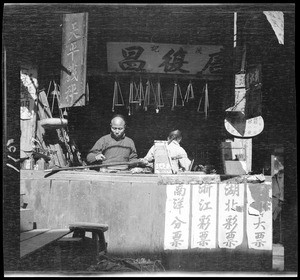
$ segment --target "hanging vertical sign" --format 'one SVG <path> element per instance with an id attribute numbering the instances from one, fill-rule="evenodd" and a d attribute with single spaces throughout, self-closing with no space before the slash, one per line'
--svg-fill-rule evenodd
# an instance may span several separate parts
<path id="1" fill-rule="evenodd" d="M 190 203 L 190 185 L 182 184 L 176 185 L 167 185 L 166 188 L 167 194 L 165 224 L 164 249 L 176 250 L 177 249 L 188 249 L 189 237 L 189 225 Z"/>
<path id="2" fill-rule="evenodd" d="M 191 244 L 191 248 L 207 248 L 209 249 L 216 248 L 216 240 L 217 218 L 217 184 L 204 184 L 197 185 L 192 185 L 192 215 Z"/>
<path id="3" fill-rule="evenodd" d="M 247 228 L 248 246 L 250 249 L 265 250 L 272 250 L 272 223 L 269 221 L 272 221 L 272 194 L 271 181 L 264 184 L 260 184 L 260 186 L 258 189 L 257 184 L 247 184 Z"/>
<path id="4" fill-rule="evenodd" d="M 64 14 L 63 19 L 62 47 L 61 70 L 61 78 L 60 85 L 61 95 L 59 107 L 61 108 L 79 106 L 84 106 L 86 103 L 86 65 L 87 43 L 88 13 L 78 13 L 74 14 Z"/>
<path id="5" fill-rule="evenodd" d="M 218 244 L 220 248 L 234 249 L 242 243 L 243 239 L 243 228 L 244 220 L 243 216 L 244 202 L 244 184 L 230 183 L 225 184 L 221 183 L 219 186 L 219 210 L 218 233 Z"/>
<path id="6" fill-rule="evenodd" d="M 245 79 L 246 88 L 247 92 L 245 113 L 247 117 L 248 118 L 252 118 L 257 117 L 262 115 L 262 95 L 261 88 L 262 84 L 261 71 L 261 64 L 257 64 L 247 68 Z"/>
<path id="7" fill-rule="evenodd" d="M 21 65 L 20 77 L 21 83 L 20 87 L 21 85 L 20 91 L 21 95 L 20 100 L 21 98 L 21 110 L 20 115 L 21 119 L 25 120 L 28 119 L 32 119 L 34 112 L 34 102 L 37 98 L 36 88 L 38 87 L 37 76 L 37 69 L 29 65 Z"/>

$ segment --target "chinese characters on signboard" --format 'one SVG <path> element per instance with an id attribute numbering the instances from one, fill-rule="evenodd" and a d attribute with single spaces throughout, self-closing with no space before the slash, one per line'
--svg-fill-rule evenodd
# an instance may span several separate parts
<path id="1" fill-rule="evenodd" d="M 218 243 L 220 248 L 224 248 L 233 249 L 242 243 L 243 239 L 244 213 L 244 184 L 228 183 L 230 184 L 219 184 L 219 213 L 218 236 Z"/>
<path id="2" fill-rule="evenodd" d="M 189 227 L 190 202 L 190 185 L 179 184 L 177 185 L 167 185 L 166 217 L 165 220 L 165 228 L 164 249 L 188 249 Z"/>
<path id="3" fill-rule="evenodd" d="M 268 221 L 272 221 L 272 206 L 271 202 L 272 198 L 271 189 L 271 183 L 269 184 L 266 183 L 261 185 L 260 190 L 253 184 L 249 184 L 247 187 L 247 196 L 248 200 L 247 207 L 247 230 L 248 244 L 249 248 L 261 250 L 272 250 L 272 224 Z"/>
<path id="4" fill-rule="evenodd" d="M 217 208 L 217 184 L 204 184 L 197 185 L 192 185 L 192 227 L 191 248 L 216 248 Z"/>
<path id="5" fill-rule="evenodd" d="M 179 184 L 166 186 L 167 198 L 166 203 L 164 247 L 165 250 L 191 249 L 213 249 L 217 248 L 234 249 L 241 245 L 246 246 L 250 249 L 267 250 L 272 250 L 272 224 L 271 185 L 267 182 L 262 184 L 228 183 L 211 184 L 207 183 L 199 184 Z"/>
<path id="6" fill-rule="evenodd" d="M 65 14 L 63 18 L 62 52 L 62 57 L 61 61 L 62 65 L 61 75 L 60 90 L 61 94 L 59 108 L 78 106 L 84 106 L 86 102 L 86 64 L 87 42 L 88 13 L 79 13 L 77 14 Z"/>
<path id="7" fill-rule="evenodd" d="M 164 44 L 158 44 L 137 42 L 133 43 L 125 42 L 107 42 L 107 52 L 108 72 L 127 72 L 150 73 L 179 74 L 193 74 L 218 76 L 218 75 L 222 74 L 223 61 L 222 46 L 208 45 L 188 45 Z"/>
<path id="8" fill-rule="evenodd" d="M 247 93 L 247 98 L 245 112 L 247 118 L 253 118 L 261 115 L 262 113 L 262 106 L 261 77 L 261 66 L 260 64 L 248 68 L 247 71 L 245 78 L 245 81 Z"/>

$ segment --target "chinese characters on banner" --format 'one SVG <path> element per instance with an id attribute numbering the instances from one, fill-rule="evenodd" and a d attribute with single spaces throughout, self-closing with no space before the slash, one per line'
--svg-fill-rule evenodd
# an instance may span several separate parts
<path id="1" fill-rule="evenodd" d="M 262 115 L 262 95 L 261 88 L 262 84 L 261 71 L 261 65 L 259 64 L 247 68 L 245 79 L 247 93 L 247 97 L 245 112 L 247 118 L 253 118 Z"/>
<path id="2" fill-rule="evenodd" d="M 240 245 L 243 241 L 244 211 L 244 184 L 229 183 L 227 184 L 219 184 L 219 204 L 218 239 L 218 244 L 220 248 L 224 248 L 233 249 Z"/>
<path id="3" fill-rule="evenodd" d="M 191 248 L 216 248 L 216 240 L 217 218 L 217 184 L 204 184 L 197 185 L 192 185 L 192 217 L 191 244 Z"/>
<path id="4" fill-rule="evenodd" d="M 166 207 L 165 228 L 164 245 L 164 249 L 188 249 L 189 237 L 189 226 L 190 204 L 190 185 L 179 184 L 177 185 L 167 185 L 166 188 L 167 194 Z"/>
<path id="5" fill-rule="evenodd" d="M 221 248 L 234 249 L 243 243 L 244 234 L 247 236 L 249 249 L 267 250 L 272 250 L 272 207 L 271 203 L 272 191 L 270 181 L 262 184 L 236 184 L 238 183 L 185 184 L 167 185 L 166 190 L 167 194 L 165 223 L 164 250 L 188 249 L 190 244 L 190 248 L 208 249 Z M 245 211 L 247 211 L 247 220 L 244 219 Z M 245 192 L 246 187 L 246 202 L 244 197 Z M 191 218 L 191 227 L 189 220 Z"/>
<path id="6" fill-rule="evenodd" d="M 271 206 L 272 194 L 271 184 L 272 183 L 268 182 L 260 185 L 260 189 L 257 188 L 257 185 L 253 184 L 248 184 L 247 189 L 247 227 L 248 247 L 251 248 L 261 250 L 272 250 L 272 223 L 269 221 L 272 221 L 272 204 Z"/>
<path id="7" fill-rule="evenodd" d="M 87 42 L 88 13 L 78 13 L 76 14 L 64 14 L 63 21 L 62 50 L 62 57 L 61 61 L 62 67 L 61 73 L 60 92 L 61 93 L 59 108 L 78 106 L 84 106 L 86 102 L 86 64 Z"/>
<path id="8" fill-rule="evenodd" d="M 189 45 L 167 44 L 159 44 L 136 42 L 107 42 L 107 54 L 108 72 L 129 72 L 152 73 L 177 74 L 195 74 L 215 76 L 221 79 L 223 64 L 222 46 L 210 45 Z"/>

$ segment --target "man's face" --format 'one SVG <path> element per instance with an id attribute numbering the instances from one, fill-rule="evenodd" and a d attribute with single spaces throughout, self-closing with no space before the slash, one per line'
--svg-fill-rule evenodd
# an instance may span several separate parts
<path id="1" fill-rule="evenodd" d="M 118 118 L 116 118 L 112 120 L 111 125 L 111 131 L 114 137 L 114 138 L 119 139 L 124 135 L 125 131 L 125 123 L 122 119 Z"/>

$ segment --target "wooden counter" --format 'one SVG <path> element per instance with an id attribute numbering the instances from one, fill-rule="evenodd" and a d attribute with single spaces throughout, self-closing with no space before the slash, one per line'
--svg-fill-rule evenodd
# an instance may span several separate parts
<path id="1" fill-rule="evenodd" d="M 111 173 L 100 173 L 96 171 L 61 171 L 46 178 L 44 171 L 26 170 L 21 170 L 21 193 L 25 193 L 24 200 L 30 209 L 34 209 L 34 220 L 37 224 L 37 228 L 67 228 L 70 223 L 79 222 L 106 223 L 109 227 L 105 235 L 109 254 L 126 257 L 148 257 L 152 259 L 162 259 L 166 268 L 172 270 L 185 270 L 196 271 L 211 270 L 218 271 L 243 270 L 266 271 L 272 268 L 272 241 L 271 188 L 269 182 L 250 184 L 243 180 L 221 175 L 202 175 L 196 172 L 183 173 L 177 175 L 149 174 Z M 235 223 L 233 227 L 229 224 L 225 225 L 229 218 Z M 202 218 L 206 218 L 206 224 L 199 225 Z M 204 191 L 203 187 L 212 191 L 209 195 Z M 235 194 L 239 194 L 236 200 L 232 199 Z M 208 215 L 204 216 L 204 210 L 208 210 Z M 208 238 L 202 239 L 205 232 Z M 225 205 L 230 212 L 226 212 Z"/>

